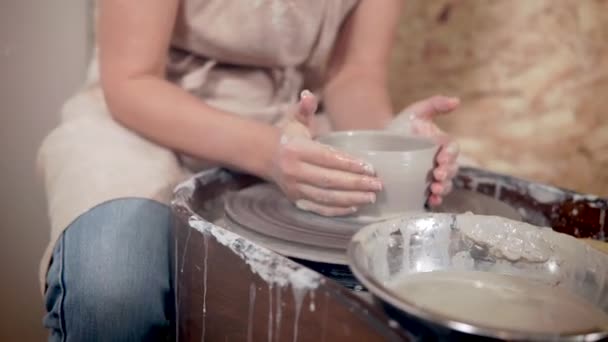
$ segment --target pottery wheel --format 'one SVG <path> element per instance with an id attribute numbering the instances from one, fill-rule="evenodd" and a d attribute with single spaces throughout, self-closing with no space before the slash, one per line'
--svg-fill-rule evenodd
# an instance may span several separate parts
<path id="1" fill-rule="evenodd" d="M 479 215 L 485 215 L 498 216 L 518 221 L 522 221 L 523 219 L 522 215 L 515 209 L 509 205 L 494 198 L 477 192 L 469 191 L 460 189 L 456 189 L 448 195 L 440 206 L 436 208 L 433 212 L 453 213 L 459 214 L 469 212 Z"/>
<path id="2" fill-rule="evenodd" d="M 252 237 L 268 247 L 286 255 L 316 261 L 340 264 L 346 264 L 345 251 L 352 235 L 359 229 L 363 227 L 365 223 L 358 223 L 345 219 L 332 219 L 297 209 L 280 191 L 276 186 L 269 184 L 260 184 L 242 190 L 227 196 L 225 204 L 226 222 L 229 228 L 246 237 Z"/>
<path id="3" fill-rule="evenodd" d="M 330 218 L 297 209 L 281 192 L 275 185 L 265 183 L 246 188 L 228 195 L 225 202 L 225 222 L 226 228 L 286 256 L 321 262 L 343 265 L 347 264 L 345 253 L 348 244 L 353 234 L 370 222 L 362 222 L 349 218 Z M 434 211 L 459 213 L 470 211 L 476 214 L 501 216 L 521 221 L 521 216 L 513 208 L 491 197 L 470 191 L 456 190 L 445 199 L 444 204 Z"/>

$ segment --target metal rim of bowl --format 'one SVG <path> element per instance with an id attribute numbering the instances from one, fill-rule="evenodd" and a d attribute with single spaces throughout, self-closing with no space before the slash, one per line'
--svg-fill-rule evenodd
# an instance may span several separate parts
<path id="1" fill-rule="evenodd" d="M 406 299 L 401 298 L 379 282 L 364 269 L 358 262 L 354 254 L 357 245 L 362 241 L 361 236 L 368 236 L 378 229 L 377 227 L 383 225 L 389 229 L 390 227 L 390 222 L 395 222 L 404 218 L 402 217 L 371 224 L 364 227 L 355 233 L 348 245 L 347 250 L 347 254 L 348 264 L 355 278 L 373 295 L 397 309 L 430 323 L 434 324 L 463 333 L 506 340 L 526 340 L 545 341 L 549 340 L 568 341 L 598 341 L 608 337 L 608 332 L 598 331 L 573 335 L 560 335 L 544 333 L 530 333 L 514 331 L 501 330 L 497 328 L 482 327 L 460 321 L 422 309 Z"/>

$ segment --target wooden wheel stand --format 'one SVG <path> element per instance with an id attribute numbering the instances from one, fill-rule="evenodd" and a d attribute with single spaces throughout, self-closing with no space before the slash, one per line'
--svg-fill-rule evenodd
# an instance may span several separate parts
<path id="1" fill-rule="evenodd" d="M 224 215 L 223 199 L 226 194 L 258 183 L 258 179 L 221 170 L 213 170 L 197 175 L 177 188 L 172 206 L 175 215 L 174 236 L 174 263 L 177 315 L 177 341 L 186 341 L 405 341 L 414 339 L 406 329 L 399 326 L 369 299 L 306 267 L 213 224 Z M 527 223 L 553 227 L 557 231 L 579 237 L 605 241 L 606 216 L 608 200 L 472 168 L 463 168 L 455 181 L 456 188 L 479 193 L 498 199 L 516 209 Z"/>

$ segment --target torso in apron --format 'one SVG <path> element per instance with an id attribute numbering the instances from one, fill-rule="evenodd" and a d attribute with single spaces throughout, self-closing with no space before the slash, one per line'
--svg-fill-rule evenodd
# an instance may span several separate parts
<path id="1" fill-rule="evenodd" d="M 346 17 L 356 5 L 357 0 L 240 0 L 186 0 L 181 3 L 172 40 L 167 77 L 178 85 L 200 98 L 213 107 L 270 124 L 276 124 L 298 100 L 298 94 L 305 88 L 320 96 L 324 81 L 325 69 L 340 28 Z M 196 171 L 213 166 L 206 162 L 181 155 L 182 162 L 189 168 Z"/>
<path id="2" fill-rule="evenodd" d="M 305 87 L 314 92 L 319 92 L 323 84 L 323 74 L 341 25 L 357 1 L 353 0 L 205 0 L 187 0 L 182 2 L 175 27 L 168 71 L 168 78 L 212 105 L 239 115 L 245 115 L 271 123 L 276 122 L 284 112 L 285 106 L 296 102 L 299 92 Z"/>
<path id="3" fill-rule="evenodd" d="M 306 87 L 319 94 L 323 84 L 324 69 L 343 21 L 356 4 L 355 0 L 182 0 L 172 39 L 167 73 L 168 79 L 200 98 L 208 104 L 222 110 L 272 124 L 277 122 L 296 100 L 301 89 Z M 44 290 L 46 271 L 55 242 L 67 226 L 81 214 L 99 204 L 112 199 L 128 197 L 148 198 L 166 203 L 170 200 L 172 187 L 192 173 L 214 165 L 182 156 L 178 161 L 174 152 L 142 137 L 116 122 L 107 108 L 100 85 L 97 56 L 92 61 L 84 88 L 67 101 L 61 112 L 61 123 L 45 140 L 41 147 L 38 162 L 47 190 L 51 231 L 50 242 L 41 262 L 40 277 L 41 285 Z"/>

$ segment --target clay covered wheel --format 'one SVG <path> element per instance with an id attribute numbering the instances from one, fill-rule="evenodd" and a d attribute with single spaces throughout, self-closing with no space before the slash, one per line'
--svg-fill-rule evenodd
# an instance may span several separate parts
<path id="1" fill-rule="evenodd" d="M 255 241 L 286 256 L 319 262 L 343 265 L 347 264 L 345 254 L 347 246 L 353 234 L 370 222 L 351 217 L 330 218 L 299 210 L 285 197 L 277 187 L 271 184 L 259 184 L 228 195 L 225 202 L 225 222 L 226 228 Z M 456 190 L 445 199 L 444 204 L 434 211 L 460 213 L 470 211 L 476 214 L 501 216 L 517 220 L 522 219 L 515 209 L 489 196 L 464 190 Z"/>

